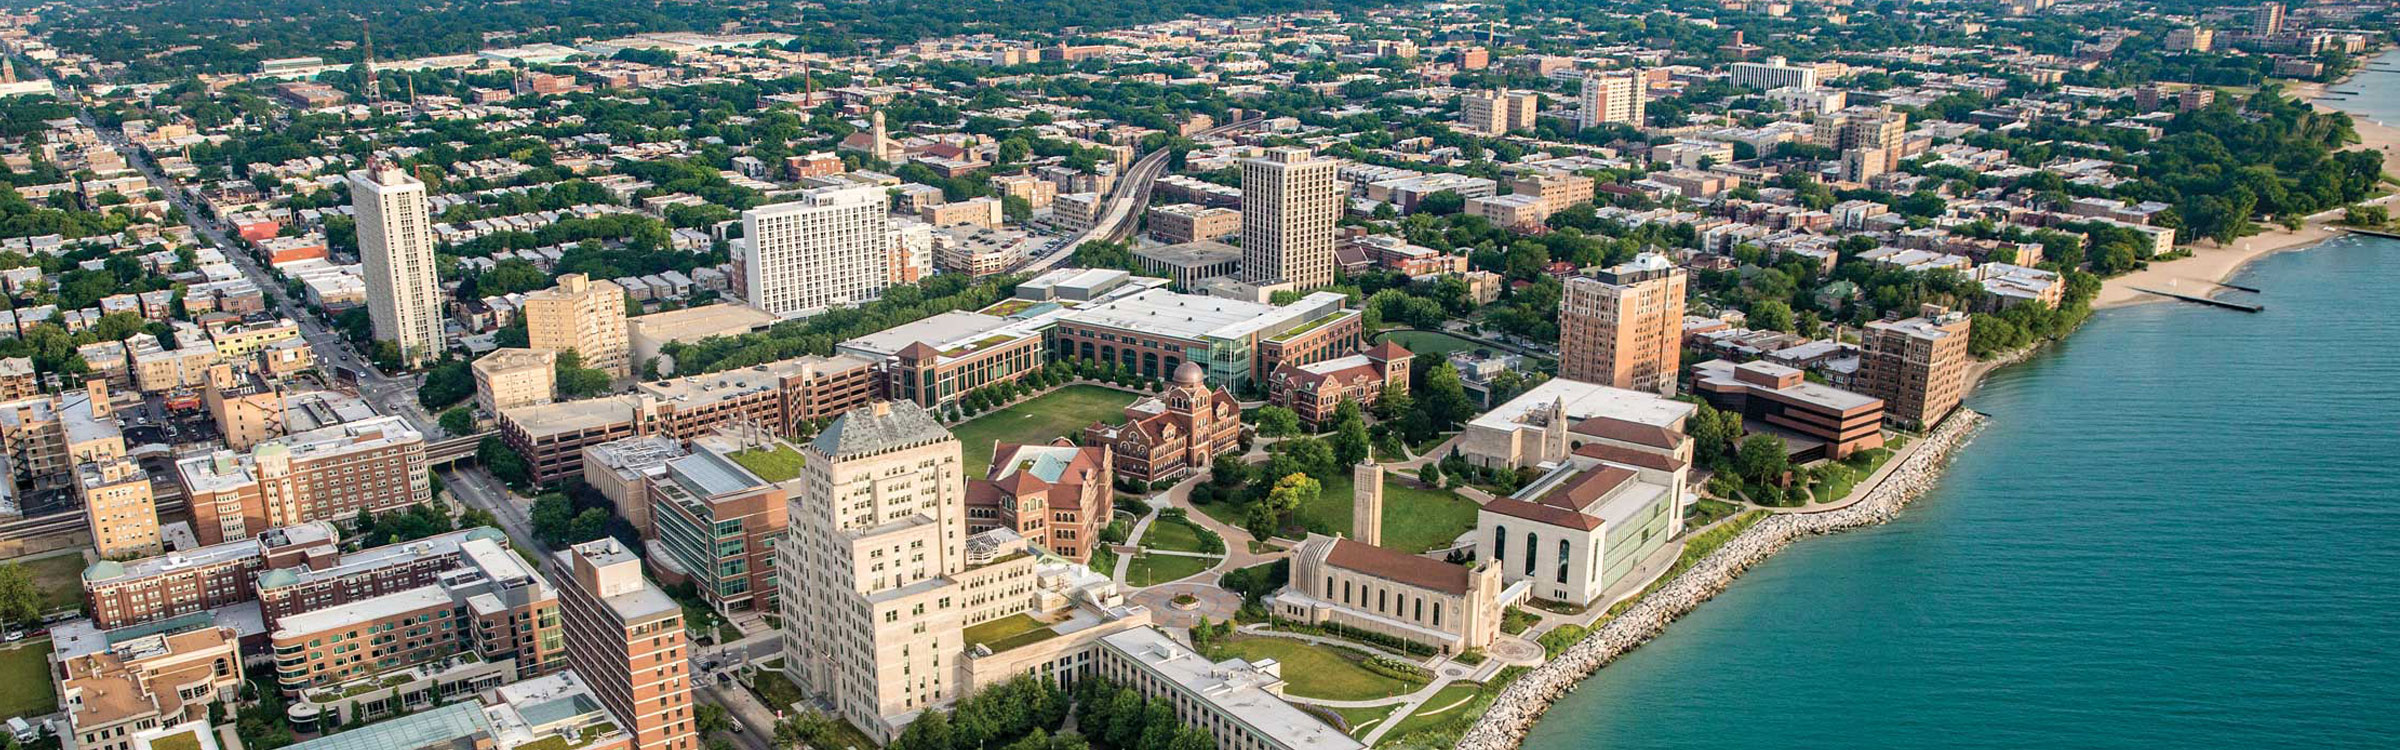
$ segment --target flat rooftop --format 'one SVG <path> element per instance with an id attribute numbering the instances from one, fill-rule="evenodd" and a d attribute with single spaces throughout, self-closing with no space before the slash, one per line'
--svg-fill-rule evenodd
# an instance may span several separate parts
<path id="1" fill-rule="evenodd" d="M 554 434 L 602 427 L 631 421 L 640 397 L 630 395 L 619 395 L 557 403 L 516 407 L 503 410 L 502 418 L 517 426 L 533 437 L 543 437 Z"/>
<path id="2" fill-rule="evenodd" d="M 774 323 L 779 319 L 772 314 L 742 305 L 722 303 L 639 316 L 628 319 L 629 331 L 634 335 L 653 339 L 689 341 L 716 335 L 732 335 L 748 332 Z"/>
<path id="3" fill-rule="evenodd" d="M 1177 686 L 1177 691 L 1190 699 L 1207 703 L 1226 719 L 1243 724 L 1259 734 L 1300 750 L 1358 750 L 1365 745 L 1291 704 L 1269 688 L 1281 683 L 1281 665 L 1272 661 L 1253 663 L 1237 660 L 1213 662 L 1192 649 L 1172 640 L 1154 627 L 1141 627 L 1102 637 L 1104 646 L 1139 664 L 1146 671 Z"/>
<path id="4" fill-rule="evenodd" d="M 1696 405 L 1649 393 L 1556 377 L 1470 421 L 1470 426 L 1488 429 L 1514 430 L 1518 420 L 1535 408 L 1557 402 L 1562 403 L 1570 422 L 1596 417 L 1604 417 L 1671 430 L 1698 409 Z"/>

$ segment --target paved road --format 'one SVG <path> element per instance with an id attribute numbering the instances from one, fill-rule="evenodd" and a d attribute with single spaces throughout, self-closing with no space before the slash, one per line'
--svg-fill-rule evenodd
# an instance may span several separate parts
<path id="1" fill-rule="evenodd" d="M 100 127 L 87 108 L 78 115 L 85 125 L 97 132 L 103 142 L 115 148 L 153 184 L 159 186 L 172 206 L 182 210 L 195 232 L 221 250 L 230 262 L 256 285 L 269 292 L 279 314 L 297 321 L 303 336 L 321 362 L 333 364 L 361 374 L 358 394 L 383 414 L 397 414 L 430 437 L 443 435 L 435 420 L 416 403 L 417 376 L 388 377 L 373 367 L 338 334 L 294 301 L 269 273 L 262 269 L 240 241 L 229 236 L 223 224 L 198 210 L 179 183 L 163 173 L 138 149 L 124 139 L 120 131 Z"/>

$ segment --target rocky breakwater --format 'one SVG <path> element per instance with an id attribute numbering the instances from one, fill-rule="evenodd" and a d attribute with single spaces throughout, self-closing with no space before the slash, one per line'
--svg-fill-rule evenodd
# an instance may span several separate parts
<path id="1" fill-rule="evenodd" d="M 1486 713 L 1461 737 L 1456 750 L 1515 750 L 1540 715 L 1598 669 L 1662 632 L 1673 621 L 1726 588 L 1741 573 L 1804 535 L 1823 534 L 1886 522 L 1936 483 L 1952 455 L 1983 427 L 1988 418 L 1963 409 L 1924 438 L 1924 443 L 1855 504 L 1832 511 L 1782 513 L 1763 519 L 1554 659 L 1518 679 L 1495 700 Z"/>

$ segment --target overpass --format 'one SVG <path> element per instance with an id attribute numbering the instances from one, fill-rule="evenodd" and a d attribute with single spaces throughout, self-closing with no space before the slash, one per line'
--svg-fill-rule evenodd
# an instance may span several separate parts
<path id="1" fill-rule="evenodd" d="M 1088 241 L 1120 242 L 1130 238 L 1138 225 L 1141 211 L 1147 204 L 1156 179 L 1162 175 L 1172 155 L 1172 150 L 1162 148 L 1138 160 L 1118 182 L 1102 215 L 1089 227 L 1060 244 L 1058 251 L 1015 268 L 1017 273 L 1037 274 L 1059 266 L 1072 256 L 1076 248 Z M 1263 122 L 1265 118 L 1254 118 L 1201 131 L 1198 136 L 1216 136 L 1249 128 Z"/>

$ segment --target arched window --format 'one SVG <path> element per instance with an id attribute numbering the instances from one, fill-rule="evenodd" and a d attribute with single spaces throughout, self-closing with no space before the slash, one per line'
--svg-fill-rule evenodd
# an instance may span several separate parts
<path id="1" fill-rule="evenodd" d="M 1424 597 L 1418 596 L 1415 601 L 1412 619 L 1423 620 L 1424 616 Z"/>
<path id="2" fill-rule="evenodd" d="M 1334 578 L 1328 575 L 1325 579 L 1325 584 L 1323 594 L 1326 598 L 1330 599 L 1333 595 L 1334 591 Z"/>
<path id="3" fill-rule="evenodd" d="M 1538 537 L 1536 533 L 1529 531 L 1526 536 L 1525 547 L 1528 551 L 1528 555 L 1524 562 L 1523 569 L 1524 575 L 1529 576 L 1535 575 L 1538 555 Z"/>
<path id="4" fill-rule="evenodd" d="M 1351 583 L 1344 581 L 1342 591 L 1342 599 L 1344 604 L 1350 604 L 1352 601 L 1352 588 Z"/>
<path id="5" fill-rule="evenodd" d="M 1555 579 L 1557 583 L 1562 584 L 1567 582 L 1570 553 L 1570 545 L 1567 539 L 1561 538 L 1557 545 L 1557 563 Z"/>
<path id="6" fill-rule="evenodd" d="M 1441 626 L 1442 613 L 1441 604 L 1438 600 L 1434 605 L 1432 615 L 1432 625 L 1437 628 Z"/>
<path id="7" fill-rule="evenodd" d="M 1507 532 L 1504 524 L 1495 528 L 1493 543 L 1492 561 L 1498 562 L 1505 558 Z"/>
<path id="8" fill-rule="evenodd" d="M 1387 611 L 1387 600 L 1388 590 L 1382 589 L 1378 589 L 1376 599 L 1376 612 L 1381 613 Z"/>

